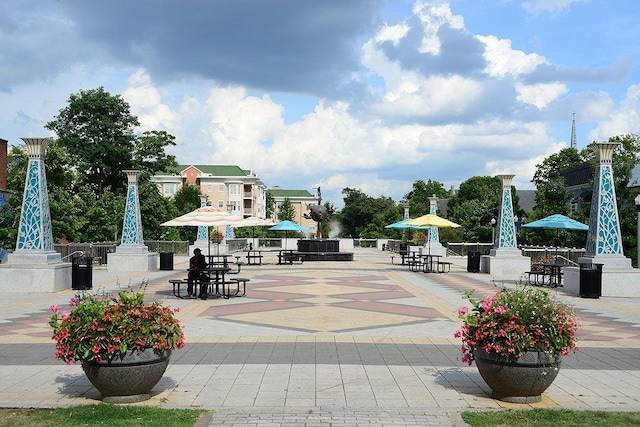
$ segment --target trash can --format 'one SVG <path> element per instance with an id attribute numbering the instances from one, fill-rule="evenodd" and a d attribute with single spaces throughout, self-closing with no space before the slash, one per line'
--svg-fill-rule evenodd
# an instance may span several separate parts
<path id="1" fill-rule="evenodd" d="M 409 251 L 409 247 L 407 243 L 401 243 L 399 247 L 399 254 L 403 255 L 407 255 Z"/>
<path id="2" fill-rule="evenodd" d="M 174 253 L 172 252 L 160 252 L 159 256 L 160 260 L 160 270 L 173 270 L 174 257 Z"/>
<path id="3" fill-rule="evenodd" d="M 88 290 L 92 289 L 92 278 L 93 256 L 84 256 L 76 255 L 72 257 L 72 289 L 77 290 Z"/>
<path id="4" fill-rule="evenodd" d="M 580 274 L 579 291 L 580 297 L 587 298 L 598 298 L 601 296 L 602 286 L 602 268 L 603 264 L 580 264 Z"/>
<path id="5" fill-rule="evenodd" d="M 480 259 L 481 255 L 479 251 L 469 251 L 468 254 L 467 267 L 467 271 L 476 273 L 480 272 Z"/>

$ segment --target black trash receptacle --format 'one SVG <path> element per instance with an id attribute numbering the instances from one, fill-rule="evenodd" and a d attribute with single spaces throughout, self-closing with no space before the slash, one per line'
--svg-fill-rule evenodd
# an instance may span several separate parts
<path id="1" fill-rule="evenodd" d="M 77 290 L 88 290 L 92 289 L 92 278 L 93 256 L 81 256 L 77 255 L 72 257 L 72 289 Z"/>
<path id="2" fill-rule="evenodd" d="M 580 278 L 579 293 L 582 298 L 598 298 L 601 296 L 602 288 L 602 268 L 603 264 L 580 264 Z"/>
<path id="3" fill-rule="evenodd" d="M 160 252 L 159 256 L 160 260 L 160 270 L 173 270 L 174 258 L 174 253 L 172 252 Z"/>
<path id="4" fill-rule="evenodd" d="M 407 243 L 401 243 L 399 246 L 399 253 L 402 255 L 407 255 L 409 251 L 409 247 Z"/>
<path id="5" fill-rule="evenodd" d="M 469 272 L 473 272 L 475 273 L 480 272 L 480 252 L 478 251 L 470 251 L 469 253 L 468 251 L 467 270 Z"/>

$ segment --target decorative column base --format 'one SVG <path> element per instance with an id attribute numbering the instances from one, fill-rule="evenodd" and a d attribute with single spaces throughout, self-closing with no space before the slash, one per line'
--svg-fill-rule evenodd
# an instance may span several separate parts
<path id="1" fill-rule="evenodd" d="M 430 242 L 432 243 L 427 242 L 424 247 L 421 247 L 423 255 L 424 254 L 439 255 L 439 256 L 444 257 L 446 256 L 446 248 L 439 242 Z"/>
<path id="2" fill-rule="evenodd" d="M 640 297 L 640 270 L 632 268 L 618 268 L 605 264 L 602 271 L 602 280 L 601 297 L 631 297 L 636 298 Z M 580 267 L 563 267 L 563 286 L 562 290 L 568 294 L 573 295 L 580 295 Z"/>
<path id="3" fill-rule="evenodd" d="M 72 268 L 71 263 L 34 263 L 22 264 L 10 263 L 8 261 L 0 265 L 0 294 L 25 293 L 51 293 L 71 289 L 72 281 Z"/>
<path id="4" fill-rule="evenodd" d="M 61 254 L 55 251 L 25 250 L 18 250 L 7 254 L 4 263 L 7 264 L 19 266 L 27 264 L 45 264 L 45 265 L 62 263 Z"/>
<path id="5" fill-rule="evenodd" d="M 580 264 L 603 264 L 603 272 L 605 268 L 621 269 L 632 269 L 632 264 L 631 259 L 618 254 L 598 254 L 596 255 L 588 255 L 579 257 L 578 262 Z"/>
<path id="6" fill-rule="evenodd" d="M 115 252 L 107 255 L 107 264 L 109 272 L 139 272 L 158 271 L 159 255 L 155 252 L 148 252 L 148 248 L 143 245 L 138 245 L 122 244 L 117 247 Z"/>
<path id="7" fill-rule="evenodd" d="M 481 257 L 480 271 L 484 273 L 489 273 L 500 278 L 518 280 L 520 279 L 525 271 L 529 271 L 531 267 L 531 261 L 529 257 L 523 256 L 520 250 L 516 248 L 508 248 L 505 247 L 501 248 L 492 249 L 490 255 L 485 255 Z"/>

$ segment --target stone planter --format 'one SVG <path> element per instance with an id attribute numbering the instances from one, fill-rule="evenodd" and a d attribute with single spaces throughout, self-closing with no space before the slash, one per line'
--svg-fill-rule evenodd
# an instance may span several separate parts
<path id="1" fill-rule="evenodd" d="M 140 351 L 130 349 L 121 357 L 117 357 L 111 360 L 103 360 L 99 362 L 82 362 L 82 367 L 89 380 L 101 394 L 103 402 L 112 403 L 132 403 L 146 400 L 151 397 L 150 391 L 159 381 L 163 375 L 168 365 L 171 351 L 169 350 L 157 353 L 151 348 Z"/>
<path id="2" fill-rule="evenodd" d="M 488 353 L 481 349 L 476 347 L 473 351 L 474 358 L 480 374 L 492 391 L 492 398 L 503 401 L 515 403 L 533 403 L 541 401 L 541 395 L 551 384 L 558 374 L 561 362 L 561 355 L 553 354 L 531 350 L 526 352 L 520 359 L 501 356 L 495 353 Z"/>

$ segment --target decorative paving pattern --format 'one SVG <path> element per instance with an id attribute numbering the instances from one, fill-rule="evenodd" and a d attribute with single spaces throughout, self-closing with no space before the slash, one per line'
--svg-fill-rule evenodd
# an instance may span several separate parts
<path id="1" fill-rule="evenodd" d="M 232 305 L 217 305 L 203 312 L 202 316 L 212 319 L 236 322 L 241 324 L 268 327 L 286 328 L 308 333 L 339 333 L 444 320 L 449 319 L 428 305 L 418 305 L 414 295 L 408 292 L 382 275 L 363 273 L 326 272 L 319 278 L 311 272 L 296 272 L 289 274 L 263 274 L 255 276 L 251 281 L 249 298 L 243 299 Z"/>

